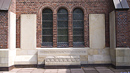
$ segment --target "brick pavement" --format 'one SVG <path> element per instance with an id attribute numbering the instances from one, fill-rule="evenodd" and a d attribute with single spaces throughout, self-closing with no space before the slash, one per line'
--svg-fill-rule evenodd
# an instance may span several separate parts
<path id="1" fill-rule="evenodd" d="M 9 71 L 0 71 L 0 73 L 130 73 L 130 69 L 116 69 L 109 67 L 84 67 L 86 68 L 76 69 L 45 69 L 37 68 L 39 69 L 35 68 L 14 68 L 13 70 Z"/>

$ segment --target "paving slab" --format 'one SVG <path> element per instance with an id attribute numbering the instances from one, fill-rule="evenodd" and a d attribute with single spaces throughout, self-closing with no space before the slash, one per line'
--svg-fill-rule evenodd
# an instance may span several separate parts
<path id="1" fill-rule="evenodd" d="M 70 73 L 70 69 L 58 69 L 58 73 Z"/>
<path id="2" fill-rule="evenodd" d="M 130 72 L 130 69 L 124 69 L 129 72 Z"/>
<path id="3" fill-rule="evenodd" d="M 23 68 L 18 71 L 19 72 L 31 72 L 36 68 Z"/>
<path id="4" fill-rule="evenodd" d="M 71 73 L 86 73 L 82 70 L 84 69 L 71 69 Z"/>
<path id="5" fill-rule="evenodd" d="M 56 69 L 45 69 L 44 73 L 57 73 L 59 71 Z"/>
<path id="6" fill-rule="evenodd" d="M 9 72 L 16 72 L 21 70 L 21 68 L 16 68 L 14 69 L 13 69 Z"/>
<path id="7" fill-rule="evenodd" d="M 35 69 L 30 73 L 44 73 L 45 70 L 43 69 Z"/>
<path id="8" fill-rule="evenodd" d="M 15 72 L 18 73 L 32 73 L 30 72 Z"/>
<path id="9" fill-rule="evenodd" d="M 4 72 L 0 72 L 1 73 L 17 73 L 15 72 L 3 71 Z"/>
<path id="10" fill-rule="evenodd" d="M 90 67 L 86 68 L 82 68 L 85 70 L 95 70 L 95 68 L 93 67 Z"/>
<path id="11" fill-rule="evenodd" d="M 113 72 L 116 73 L 129 73 L 126 71 L 116 71 L 118 72 Z"/>
<path id="12" fill-rule="evenodd" d="M 18 73 L 16 72 L 2 72 L 5 73 Z"/>
<path id="13" fill-rule="evenodd" d="M 97 69 L 110 69 L 107 67 L 94 67 Z"/>
<path id="14" fill-rule="evenodd" d="M 19 70 L 21 71 L 16 71 L 19 72 L 32 72 L 34 70 Z"/>
<path id="15" fill-rule="evenodd" d="M 16 72 L 19 73 L 30 73 L 36 68 L 23 68 L 18 71 Z"/>
<path id="16" fill-rule="evenodd" d="M 109 67 L 85 67 L 85 68 L 71 69 L 49 69 L 35 68 L 14 68 L 13 70 L 9 71 L 0 71 L 0 73 L 128 73 L 129 72 L 130 73 L 130 69 L 116 69 Z"/>
<path id="17" fill-rule="evenodd" d="M 85 73 L 100 73 L 98 71 L 94 70 L 85 70 Z"/>
<path id="18" fill-rule="evenodd" d="M 115 73 L 113 71 L 109 69 L 110 70 L 106 69 L 98 69 L 96 70 L 100 73 Z"/>
<path id="19" fill-rule="evenodd" d="M 119 69 L 109 68 L 114 72 L 118 72 L 116 73 L 121 72 L 119 73 L 124 72 L 125 72 L 127 71 L 123 69 Z"/>

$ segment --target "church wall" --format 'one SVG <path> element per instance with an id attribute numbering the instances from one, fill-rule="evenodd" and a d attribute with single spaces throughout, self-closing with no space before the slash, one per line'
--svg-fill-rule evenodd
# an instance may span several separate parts
<path id="1" fill-rule="evenodd" d="M 109 25 L 108 21 L 109 21 L 108 17 L 109 11 L 109 0 L 104 0 L 92 1 L 88 0 L 84 1 L 76 0 L 75 1 L 69 0 L 63 0 L 65 1 L 58 0 L 60 1 L 53 0 L 49 1 L 45 0 L 41 0 L 39 1 L 35 0 L 31 1 L 33 0 L 24 1 L 20 0 L 22 1 L 17 0 L 16 4 L 17 4 L 16 12 L 17 14 L 17 33 L 16 31 L 17 38 L 16 43 L 17 41 L 16 45 L 18 49 L 19 48 L 21 47 L 20 44 L 20 26 L 21 28 L 20 23 L 20 15 L 23 14 L 36 14 L 37 16 L 37 47 L 40 48 L 42 47 L 41 42 L 42 44 L 42 29 L 41 31 L 42 27 L 42 14 L 41 14 L 43 9 L 45 8 L 49 8 L 52 9 L 55 21 L 57 17 L 56 15 L 58 14 L 56 14 L 58 9 L 61 8 L 65 8 L 67 9 L 69 13 L 70 21 L 69 23 L 71 24 L 72 22 L 72 13 L 74 8 L 78 7 L 82 9 L 83 9 L 83 10 L 85 14 L 84 13 L 85 18 L 84 16 L 85 22 L 85 27 L 84 25 L 85 31 L 84 30 L 85 34 L 85 47 L 89 47 L 89 21 L 88 23 L 89 18 L 89 14 L 105 14 L 105 37 L 106 35 L 105 41 L 106 39 L 105 43 L 106 47 L 109 47 Z M 57 40 L 57 37 L 54 37 L 53 41 L 55 41 L 53 47 L 55 47 L 58 45 L 56 44 L 55 44 Z M 71 44 L 72 40 L 70 37 L 70 41 L 69 39 L 71 45 L 70 46 L 70 47 L 74 46 Z M 56 25 L 57 23 L 56 21 L 52 24 Z M 54 33 L 58 31 L 56 29 Z M 70 28 L 69 31 L 72 31 Z M 72 33 L 68 34 L 71 35 L 72 35 Z"/>
<path id="2" fill-rule="evenodd" d="M 22 0 L 17 0 L 16 3 L 16 12 L 17 16 L 16 17 L 17 19 L 16 24 L 17 22 L 16 31 L 17 38 L 16 41 L 16 47 L 20 49 L 17 49 L 17 53 L 15 64 L 35 64 L 35 62 L 31 62 L 31 59 L 34 60 L 38 57 L 38 64 L 42 64 L 46 63 L 44 62 L 47 57 L 48 56 L 43 53 L 42 57 L 39 55 L 40 51 L 45 51 L 45 49 L 49 49 L 41 45 L 42 41 L 42 10 L 46 8 L 50 8 L 53 12 L 53 48 L 51 48 L 56 50 L 57 44 L 57 12 L 59 8 L 64 8 L 68 10 L 69 24 L 68 23 L 69 27 L 69 36 L 71 36 L 73 36 L 71 26 L 72 28 L 72 22 L 73 10 L 76 8 L 80 8 L 83 10 L 84 14 L 84 37 L 85 47 L 83 48 L 86 52 L 86 55 L 81 55 L 79 54 L 81 62 L 81 64 L 110 64 L 111 62 L 111 60 L 109 54 L 109 21 L 108 17 L 109 11 L 109 4 L 110 4 L 109 0 L 102 0 L 92 1 L 88 0 L 84 1 L 77 0 L 71 1 L 73 0 L 63 0 L 65 1 L 57 0 L 36 0 L 30 0 L 26 1 Z M 21 15 L 24 14 L 36 14 L 36 48 L 38 49 L 34 49 L 28 46 L 25 48 L 27 49 L 22 48 L 22 46 L 25 47 L 25 46 L 21 44 L 25 44 L 28 45 L 26 43 L 22 43 L 23 40 L 21 40 L 22 36 L 22 29 L 23 29 L 21 21 Z M 89 14 L 103 14 L 103 30 L 101 30 L 105 32 L 101 33 L 101 37 L 103 35 L 103 41 L 102 43 L 103 47 L 93 48 L 89 48 L 90 46 L 89 31 L 89 24 L 90 26 L 89 19 Z M 64 48 L 65 50 L 69 49 L 70 50 L 67 52 L 71 52 L 71 49 L 74 50 L 76 49 L 74 48 L 72 43 L 73 41 L 72 37 L 70 37 L 69 40 L 69 46 L 68 48 Z M 29 52 L 31 53 L 32 50 L 34 53 L 30 55 L 29 56 Z M 74 54 L 69 53 L 69 57 L 73 55 Z M 58 54 L 60 55 L 58 56 L 66 56 L 65 54 L 63 55 Z M 63 48 L 58 48 L 62 51 Z M 55 54 L 52 56 L 57 57 Z M 100 41 L 102 39 L 99 39 L 99 43 Z M 97 23 L 97 25 L 99 24 L 101 23 Z M 28 30 L 30 29 L 28 26 Z M 29 33 L 24 33 L 27 34 Z M 27 59 L 28 57 L 28 61 Z"/>
<path id="3" fill-rule="evenodd" d="M 116 66 L 130 66 L 130 48 L 129 50 L 130 44 L 130 31 L 129 26 L 130 28 L 129 22 L 130 24 L 129 10 L 117 10 L 113 11 L 114 9 L 113 5 L 112 0 L 59 0 L 12 0 L 9 11 L 0 11 L 0 39 L 0 68 L 3 67 L 9 67 L 19 65 L 44 65 L 42 64 L 49 65 L 73 65 L 94 64 L 112 64 Z M 68 13 L 68 29 L 69 35 L 68 33 L 69 38 L 68 43 L 69 41 L 69 47 L 67 48 L 57 48 L 57 12 L 59 8 L 63 8 L 67 9 Z M 84 16 L 84 45 L 86 45 L 82 48 L 77 47 L 73 47 L 73 28 L 72 30 L 73 22 L 73 11 L 75 8 L 79 8 L 83 10 Z M 42 46 L 42 10 L 46 8 L 50 8 L 53 12 L 53 47 L 49 47 Z M 130 5 L 130 1 L 128 0 L 127 0 L 129 5 Z"/>

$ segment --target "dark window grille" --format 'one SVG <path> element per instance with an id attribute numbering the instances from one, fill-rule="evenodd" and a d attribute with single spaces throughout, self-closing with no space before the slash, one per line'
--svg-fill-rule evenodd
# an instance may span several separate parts
<path id="1" fill-rule="evenodd" d="M 73 15 L 73 47 L 84 47 L 84 14 L 82 10 L 78 8 L 76 8 L 75 10 L 74 8 Z"/>
<path id="2" fill-rule="evenodd" d="M 58 34 L 57 39 L 58 37 L 57 46 L 58 47 L 68 47 L 68 11 L 65 9 L 59 9 L 57 15 L 57 25 L 58 29 L 57 27 L 58 33 L 57 31 Z"/>
<path id="3" fill-rule="evenodd" d="M 53 13 L 51 9 L 44 9 L 42 13 L 42 46 L 50 47 L 53 46 Z"/>

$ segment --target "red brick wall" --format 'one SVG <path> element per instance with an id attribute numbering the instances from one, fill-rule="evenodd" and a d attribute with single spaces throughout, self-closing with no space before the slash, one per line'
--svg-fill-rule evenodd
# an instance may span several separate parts
<path id="1" fill-rule="evenodd" d="M 10 5 L 9 10 L 10 11 L 14 13 L 16 13 L 16 0 L 12 0 Z"/>
<path id="2" fill-rule="evenodd" d="M 8 47 L 8 11 L 0 11 L 0 49 L 7 49 Z"/>
<path id="3" fill-rule="evenodd" d="M 128 21 L 127 26 L 128 24 L 127 29 L 128 27 L 127 31 L 128 35 L 127 34 L 128 40 L 127 38 L 128 43 L 128 47 L 130 47 L 130 9 L 129 9 L 127 13 L 127 21 L 128 19 L 127 23 Z M 130 0 L 127 0 L 129 7 L 130 7 Z"/>
<path id="4" fill-rule="evenodd" d="M 42 37 L 41 38 L 42 32 L 41 34 L 42 30 L 42 22 L 40 21 L 42 21 L 41 17 L 42 19 L 42 14 L 41 14 L 43 9 L 47 7 L 53 10 L 53 15 L 54 19 L 52 20 L 54 20 L 53 27 L 53 47 L 56 47 L 57 46 L 56 41 L 57 43 L 57 10 L 61 7 L 63 7 L 67 9 L 69 14 L 69 43 L 70 45 L 68 46 L 72 47 L 73 46 L 72 41 L 73 41 L 72 34 L 73 34 L 72 31 L 72 12 L 74 8 L 78 7 L 82 9 L 83 9 L 85 17 L 84 15 L 84 20 L 85 18 L 84 27 L 84 34 L 85 40 L 84 38 L 85 44 L 86 45 L 84 46 L 89 47 L 89 26 L 88 17 L 89 19 L 88 15 L 91 14 L 105 14 L 105 22 L 106 20 L 105 24 L 107 25 L 105 25 L 106 31 L 105 29 L 106 41 L 106 47 L 109 47 L 109 16 L 108 18 L 111 6 L 111 0 L 17 0 L 16 3 L 16 8 L 17 20 L 16 24 L 17 22 L 17 30 L 16 28 L 17 32 L 16 33 L 17 37 L 16 42 L 17 48 L 20 48 L 20 15 L 23 14 L 37 14 L 37 47 L 41 47 Z"/>
<path id="5" fill-rule="evenodd" d="M 128 32 L 128 44 L 129 42 L 128 46 L 130 47 L 130 10 L 129 8 L 127 16 L 128 22 L 128 30 L 127 28 Z M 129 5 L 130 8 L 130 0 L 127 0 L 127 1 Z"/>
<path id="6" fill-rule="evenodd" d="M 116 10 L 116 47 L 130 47 L 130 9 L 126 10 Z M 130 0 L 127 0 L 129 6 L 130 8 Z"/>
<path id="7" fill-rule="evenodd" d="M 127 20 L 128 15 L 128 11 L 126 10 L 116 10 L 116 47 L 129 47 L 129 43 L 130 41 L 128 40 L 129 38 L 129 31 L 128 24 L 129 26 L 128 22 L 128 18 Z"/>

